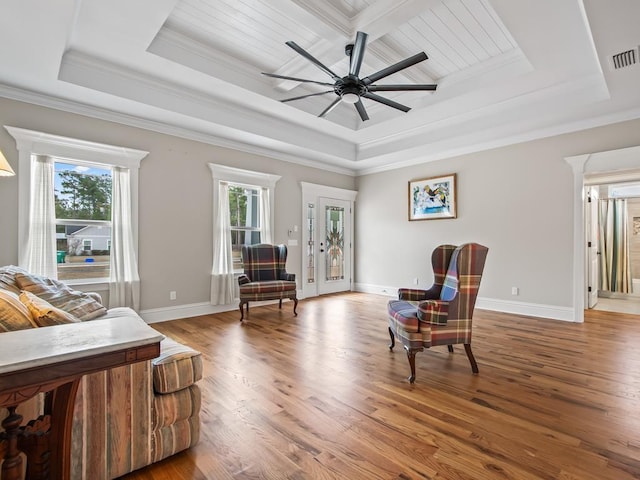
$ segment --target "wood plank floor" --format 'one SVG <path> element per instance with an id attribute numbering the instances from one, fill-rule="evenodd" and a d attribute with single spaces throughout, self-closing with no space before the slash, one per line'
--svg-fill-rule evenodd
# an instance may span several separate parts
<path id="1" fill-rule="evenodd" d="M 588 311 L 584 325 L 479 310 L 475 310 L 473 348 L 481 373 L 474 375 L 461 345 L 451 354 L 442 346 L 416 354 L 416 384 L 408 384 L 409 364 L 401 346 L 389 352 L 386 311 L 388 297 L 358 293 L 348 293 L 300 301 L 297 318 L 292 316 L 291 303 L 252 308 L 247 323 L 239 323 L 239 311 L 155 324 L 156 329 L 204 352 L 205 378 L 200 383 L 203 395 L 201 442 L 196 447 L 123 478 L 128 480 L 179 479 L 364 479 L 505 479 L 622 480 L 640 477 L 640 316 Z"/>

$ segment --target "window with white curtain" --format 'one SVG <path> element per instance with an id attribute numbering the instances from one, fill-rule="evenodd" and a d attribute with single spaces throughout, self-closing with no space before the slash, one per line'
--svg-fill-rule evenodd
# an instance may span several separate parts
<path id="1" fill-rule="evenodd" d="M 211 305 L 224 305 L 233 303 L 238 295 L 235 274 L 242 272 L 241 253 L 242 244 L 272 243 L 275 184 L 281 176 L 209 163 L 213 178 L 214 199 L 213 212 L 213 262 L 211 274 Z"/>
<path id="2" fill-rule="evenodd" d="M 100 273 L 60 279 L 75 285 L 92 284 L 92 290 L 108 289 L 94 282 L 108 283 L 109 306 L 129 306 L 138 309 L 139 297 L 139 280 L 137 270 L 138 194 L 138 174 L 140 162 L 149 152 L 92 142 L 13 127 L 4 126 L 16 141 L 19 157 L 18 179 L 19 187 L 18 218 L 19 264 L 36 274 L 58 278 L 58 262 L 66 264 L 67 258 L 58 252 L 85 257 L 83 264 L 96 264 L 99 256 L 106 269 Z M 62 178 L 66 176 L 69 184 L 62 186 Z"/>

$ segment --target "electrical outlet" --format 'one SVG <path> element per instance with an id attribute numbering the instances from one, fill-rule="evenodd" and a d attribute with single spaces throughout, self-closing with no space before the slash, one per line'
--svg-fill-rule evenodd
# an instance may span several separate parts
<path id="1" fill-rule="evenodd" d="M 514 286 L 513 288 L 512 286 L 511 293 L 513 295 L 518 295 L 519 293 L 519 288 Z"/>
<path id="2" fill-rule="evenodd" d="M 419 280 L 417 277 L 413 279 L 413 283 L 414 285 L 418 285 L 419 284 Z"/>
<path id="3" fill-rule="evenodd" d="M 177 295 L 176 291 L 171 291 L 170 290 L 169 295 L 170 300 L 176 300 L 177 296 Z"/>

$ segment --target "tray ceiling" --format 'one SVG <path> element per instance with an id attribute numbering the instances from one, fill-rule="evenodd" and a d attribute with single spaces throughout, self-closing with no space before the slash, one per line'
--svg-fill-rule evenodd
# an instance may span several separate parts
<path id="1" fill-rule="evenodd" d="M 633 19 L 640 15 L 640 3 L 633 0 L 545 0 L 516 2 L 506 0 L 140 0 L 132 4 L 126 0 L 40 1 L 37 11 L 18 0 L 3 2 L 1 21 L 4 44 L 16 45 L 0 53 L 4 67 L 0 73 L 0 94 L 132 124 L 337 171 L 366 173 L 640 116 L 639 69 L 612 70 L 609 65 L 610 56 L 640 44 Z M 275 79 L 260 74 L 264 72 L 332 83 L 331 78 L 284 44 L 291 39 L 341 76 L 349 71 L 344 46 L 354 41 L 357 30 L 369 34 L 361 76 L 365 76 L 422 51 L 430 58 L 376 83 L 438 83 L 436 92 L 384 92 L 380 94 L 412 108 L 408 114 L 363 98 L 370 120 L 362 122 L 352 105 L 340 104 L 324 118 L 317 117 L 336 97 L 333 92 L 283 104 L 282 99 L 329 90 L 326 86 Z"/>

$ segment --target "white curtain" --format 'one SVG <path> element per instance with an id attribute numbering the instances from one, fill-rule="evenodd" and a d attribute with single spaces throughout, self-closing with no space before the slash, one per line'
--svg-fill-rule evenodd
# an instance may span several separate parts
<path id="1" fill-rule="evenodd" d="M 109 308 L 121 306 L 132 307 L 136 312 L 139 308 L 140 292 L 140 281 L 138 272 L 132 225 L 131 189 L 130 184 L 130 172 L 128 168 L 114 167 L 112 181 L 112 222 L 110 264 L 109 297 Z"/>
<path id="2" fill-rule="evenodd" d="M 32 164 L 33 171 L 31 177 L 29 223 L 28 227 L 27 242 L 23 257 L 20 262 L 21 266 L 31 273 L 57 279 L 56 250 L 55 206 L 54 187 L 54 162 L 51 157 L 38 155 L 33 157 Z"/>
<path id="3" fill-rule="evenodd" d="M 214 205 L 213 232 L 214 247 L 213 258 L 213 263 L 211 275 L 211 304 L 216 305 L 224 305 L 233 303 L 235 295 L 235 281 L 233 270 L 232 245 L 230 222 L 229 203 L 229 185 L 224 182 L 219 182 L 217 205 Z"/>
<path id="4" fill-rule="evenodd" d="M 259 211 L 260 215 L 260 243 L 272 244 L 271 220 L 270 207 L 269 188 L 265 188 L 261 188 Z"/>

